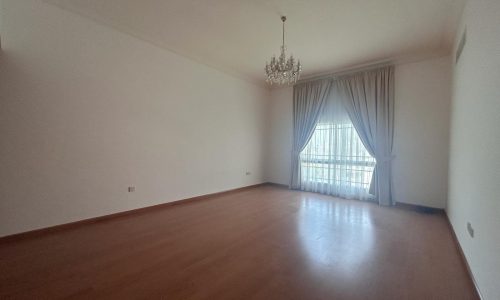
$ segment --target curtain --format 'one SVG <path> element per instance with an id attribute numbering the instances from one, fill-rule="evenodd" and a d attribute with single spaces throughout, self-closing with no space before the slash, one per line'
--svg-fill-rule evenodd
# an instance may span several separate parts
<path id="1" fill-rule="evenodd" d="M 341 99 L 353 125 L 358 133 L 360 139 L 367 150 L 375 159 L 376 163 L 370 188 L 370 193 L 373 194 L 381 205 L 393 205 L 394 203 L 392 196 L 392 174 L 391 169 L 393 140 L 394 120 L 394 67 L 390 66 L 371 71 L 367 71 L 335 80 L 332 88 L 334 97 Z"/>
<path id="2" fill-rule="evenodd" d="M 321 113 L 312 137 L 300 155 L 301 185 L 302 190 L 361 200 L 373 200 L 373 196 L 368 193 L 375 163 L 374 159 L 365 148 L 356 131 L 342 102 L 338 97 L 329 97 Z"/>
<path id="3" fill-rule="evenodd" d="M 308 143 L 313 133 L 319 118 L 321 112 L 331 91 L 332 84 L 331 80 L 318 80 L 318 81 L 299 84 L 294 86 L 293 93 L 293 139 L 292 148 L 291 177 L 290 188 L 295 189 L 300 189 L 301 177 L 300 158 L 300 154 L 304 149 Z"/>

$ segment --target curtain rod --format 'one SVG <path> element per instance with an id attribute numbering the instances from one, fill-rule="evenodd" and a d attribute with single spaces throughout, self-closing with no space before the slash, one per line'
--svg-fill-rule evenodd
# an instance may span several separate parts
<path id="1" fill-rule="evenodd" d="M 341 69 L 337 71 L 325 73 L 317 75 L 313 75 L 308 77 L 306 77 L 297 81 L 297 84 L 318 80 L 322 79 L 335 78 L 345 75 L 354 74 L 360 72 L 367 71 L 381 67 L 392 65 L 395 63 L 391 60 L 382 60 L 384 61 L 373 62 L 359 65 L 352 67 Z"/>

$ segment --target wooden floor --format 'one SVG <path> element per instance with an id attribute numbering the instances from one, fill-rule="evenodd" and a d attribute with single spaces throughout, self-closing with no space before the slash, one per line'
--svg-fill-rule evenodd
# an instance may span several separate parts
<path id="1" fill-rule="evenodd" d="M 343 200 L 317 194 L 297 192 L 270 186 L 264 186 L 247 190 L 99 222 L 14 242 L 0 242 L 0 298 L 48 299 L 69 297 L 92 299 L 105 298 L 126 299 L 130 298 L 171 299 L 476 299 L 472 285 L 455 245 L 444 214 L 426 214 L 351 200 Z"/>

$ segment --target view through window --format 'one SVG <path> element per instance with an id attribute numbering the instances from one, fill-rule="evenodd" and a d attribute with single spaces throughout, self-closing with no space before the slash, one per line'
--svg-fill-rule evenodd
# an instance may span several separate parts
<path id="1" fill-rule="evenodd" d="M 300 155 L 301 163 L 301 187 L 303 190 L 324 193 L 348 198 L 365 199 L 372 198 L 369 194 L 369 189 L 373 171 L 375 164 L 375 160 L 368 152 L 361 141 L 352 123 L 339 124 L 335 123 L 319 123 L 316 127 L 313 135 L 309 143 Z"/>

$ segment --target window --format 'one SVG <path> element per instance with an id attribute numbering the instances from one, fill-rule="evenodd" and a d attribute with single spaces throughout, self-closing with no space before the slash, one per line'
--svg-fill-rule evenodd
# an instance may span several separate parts
<path id="1" fill-rule="evenodd" d="M 318 123 L 312 137 L 308 144 L 302 152 L 300 156 L 301 162 L 301 187 L 303 190 L 324 193 L 348 198 L 365 199 L 370 199 L 369 189 L 373 171 L 375 164 L 375 160 L 368 152 L 362 143 L 352 123 Z"/>

